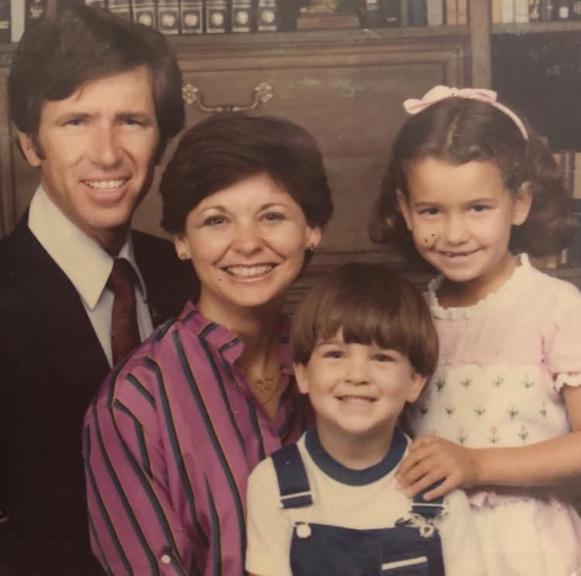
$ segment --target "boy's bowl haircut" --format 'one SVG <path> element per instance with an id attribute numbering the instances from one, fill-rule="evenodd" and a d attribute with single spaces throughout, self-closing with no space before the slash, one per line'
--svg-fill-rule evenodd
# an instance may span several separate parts
<path id="1" fill-rule="evenodd" d="M 438 338 L 427 303 L 414 285 L 398 273 L 378 264 L 348 263 L 336 269 L 321 279 L 310 291 L 296 310 L 291 331 L 294 363 L 307 364 L 318 341 L 332 339 L 340 330 L 345 343 L 375 344 L 384 348 L 394 349 L 407 356 L 414 369 L 421 375 L 430 376 L 435 369 L 438 356 Z"/>

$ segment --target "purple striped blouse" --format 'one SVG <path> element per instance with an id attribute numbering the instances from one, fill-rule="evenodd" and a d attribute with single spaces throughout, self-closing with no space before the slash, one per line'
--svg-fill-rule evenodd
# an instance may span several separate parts
<path id="1" fill-rule="evenodd" d="M 275 421 L 271 422 L 251 393 L 248 383 L 234 363 L 242 351 L 241 341 L 228 330 L 205 319 L 192 304 L 187 304 L 178 319 L 159 327 L 125 363 L 111 373 L 86 413 L 83 439 L 91 540 L 93 551 L 105 569 L 111 574 L 237 576 L 243 575 L 245 543 L 245 495 L 248 475 L 256 464 L 279 447 L 297 440 L 306 425 L 306 408 L 292 378 L 287 326 L 281 336 L 280 361 L 286 386 Z"/>

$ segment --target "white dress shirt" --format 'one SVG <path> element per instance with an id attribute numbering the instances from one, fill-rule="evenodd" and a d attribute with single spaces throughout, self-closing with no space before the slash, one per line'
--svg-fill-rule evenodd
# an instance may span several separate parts
<path id="1" fill-rule="evenodd" d="M 114 296 L 107 284 L 113 265 L 113 259 L 97 242 L 87 235 L 65 216 L 43 189 L 39 186 L 30 204 L 28 226 L 32 233 L 69 279 L 79 294 L 92 325 L 110 365 L 112 365 L 111 332 L 111 320 Z M 151 317 L 147 304 L 147 295 L 144 281 L 135 259 L 131 235 L 129 234 L 118 255 L 128 260 L 133 267 L 139 280 L 135 287 L 138 326 L 141 340 L 147 338 L 153 330 Z"/>

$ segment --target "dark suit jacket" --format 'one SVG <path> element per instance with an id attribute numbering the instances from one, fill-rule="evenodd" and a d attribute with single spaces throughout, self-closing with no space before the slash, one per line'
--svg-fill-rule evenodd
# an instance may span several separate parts
<path id="1" fill-rule="evenodd" d="M 88 549 L 88 534 L 81 452 L 81 431 L 84 412 L 110 368 L 77 291 L 65 275 L 30 232 L 25 217 L 11 236 L 0 241 L 0 509 L 9 515 L 11 521 L 0 525 L 0 576 L 11 575 L 26 576 L 34 574 L 82 576 L 99 573 Z M 141 233 L 133 232 L 135 256 L 147 288 L 148 300 L 154 326 L 179 313 L 188 295 L 187 270 L 178 260 L 169 242 Z"/>

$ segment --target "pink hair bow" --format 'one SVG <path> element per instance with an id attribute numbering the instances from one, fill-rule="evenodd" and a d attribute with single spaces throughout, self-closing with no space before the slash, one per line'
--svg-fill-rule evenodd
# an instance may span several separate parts
<path id="1" fill-rule="evenodd" d="M 436 103 L 450 97 L 458 97 L 481 101 L 487 103 L 501 111 L 512 119 L 525 139 L 528 140 L 528 134 L 523 122 L 512 110 L 497 101 L 497 93 L 492 90 L 477 88 L 460 88 L 437 85 L 424 94 L 421 99 L 408 99 L 403 102 L 403 106 L 407 113 L 414 115 Z"/>

